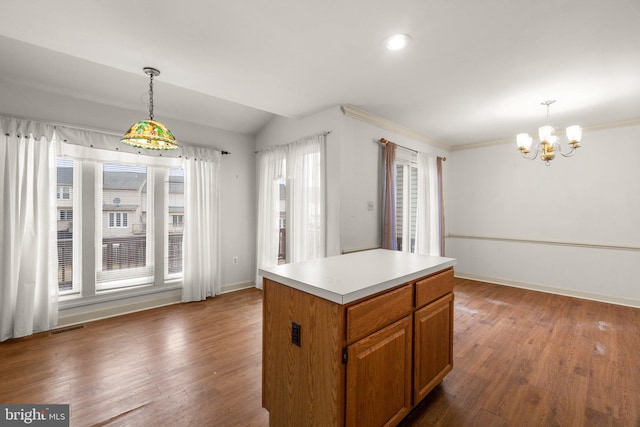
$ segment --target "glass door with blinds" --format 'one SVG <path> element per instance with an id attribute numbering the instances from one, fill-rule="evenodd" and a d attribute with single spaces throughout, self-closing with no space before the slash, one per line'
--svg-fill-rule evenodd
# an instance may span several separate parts
<path id="1" fill-rule="evenodd" d="M 415 253 L 416 229 L 417 208 L 418 190 L 417 192 L 418 175 L 416 154 L 408 150 L 398 149 L 396 160 L 396 222 L 397 250 L 407 252 Z"/>

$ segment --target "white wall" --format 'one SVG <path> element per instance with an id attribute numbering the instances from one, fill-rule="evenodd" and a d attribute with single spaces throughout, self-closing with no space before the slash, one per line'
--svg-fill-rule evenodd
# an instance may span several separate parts
<path id="1" fill-rule="evenodd" d="M 640 125 L 619 128 L 585 131 L 581 148 L 573 158 L 556 157 L 547 168 L 539 159 L 532 161 L 523 160 L 514 145 L 498 145 L 452 152 L 449 187 L 448 232 L 453 235 L 472 236 L 477 238 L 447 238 L 447 255 L 458 258 L 457 275 L 513 285 L 631 305 L 640 306 L 640 282 L 636 269 L 640 262 L 640 167 Z M 544 244 L 531 241 L 550 241 L 564 244 Z M 627 250 L 609 247 L 632 247 Z"/>
<path id="2" fill-rule="evenodd" d="M 250 135 L 245 135 L 195 124 L 159 117 L 177 137 L 180 142 L 186 144 L 213 147 L 233 153 L 222 157 L 221 170 L 221 184 L 222 228 L 221 232 L 222 258 L 221 276 L 223 288 L 253 284 L 255 257 L 255 169 L 254 158 L 255 138 Z M 145 115 L 146 111 L 142 108 L 138 111 L 127 110 L 25 87 L 0 83 L 0 114 L 50 122 L 65 123 L 85 128 L 98 129 L 116 133 L 123 132 L 133 123 Z M 233 256 L 238 257 L 238 264 L 233 264 Z"/>

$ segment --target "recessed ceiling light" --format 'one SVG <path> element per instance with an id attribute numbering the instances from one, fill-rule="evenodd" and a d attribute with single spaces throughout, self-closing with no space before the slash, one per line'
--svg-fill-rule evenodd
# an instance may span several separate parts
<path id="1" fill-rule="evenodd" d="M 385 46 L 388 50 L 395 51 L 404 49 L 412 40 L 410 36 L 406 34 L 397 34 L 390 37 L 385 40 Z"/>

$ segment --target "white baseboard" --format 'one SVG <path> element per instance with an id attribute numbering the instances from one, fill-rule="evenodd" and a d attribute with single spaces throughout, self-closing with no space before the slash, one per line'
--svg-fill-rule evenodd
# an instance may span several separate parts
<path id="1" fill-rule="evenodd" d="M 240 290 L 255 287 L 255 283 L 251 281 L 246 281 L 248 282 L 240 282 L 223 285 L 222 284 L 220 293 L 222 294 L 226 293 Z"/>
<path id="2" fill-rule="evenodd" d="M 64 327 L 117 316 L 179 303 L 181 302 L 181 289 L 169 290 L 170 294 L 157 295 L 153 298 L 153 294 L 131 298 L 131 302 L 123 305 L 124 299 L 120 299 L 112 301 L 105 301 L 93 304 L 89 304 L 82 306 L 77 306 L 61 309 L 57 327 Z M 248 281 L 244 282 L 234 283 L 221 286 L 221 294 L 240 290 L 255 287 L 253 282 Z"/>
<path id="3" fill-rule="evenodd" d="M 623 298 L 577 290 L 560 288 L 505 279 L 478 275 L 463 272 L 455 271 L 455 277 L 479 281 L 525 289 L 572 297 L 601 302 L 637 308 L 640 308 L 640 301 L 636 300 Z"/>
<path id="4" fill-rule="evenodd" d="M 68 326 L 103 319 L 150 309 L 156 308 L 181 302 L 181 295 L 172 295 L 143 301 L 130 304 L 113 306 L 84 311 L 66 315 L 61 315 L 58 320 L 58 327 Z"/>

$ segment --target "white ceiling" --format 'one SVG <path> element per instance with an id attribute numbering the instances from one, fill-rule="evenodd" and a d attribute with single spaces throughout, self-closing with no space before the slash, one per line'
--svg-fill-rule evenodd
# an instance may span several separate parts
<path id="1" fill-rule="evenodd" d="M 154 66 L 163 72 L 155 81 L 155 117 L 210 123 L 216 127 L 249 134 L 257 133 L 273 116 L 302 117 L 339 104 L 349 104 L 398 123 L 445 144 L 457 145 L 508 138 L 522 131 L 533 132 L 546 118 L 542 100 L 557 99 L 550 112 L 553 124 L 560 126 L 576 123 L 588 126 L 640 118 L 640 0 L 321 0 L 241 0 L 237 1 L 171 0 L 63 0 L 0 0 L 0 81 L 37 88 L 146 113 L 148 77 L 141 72 L 144 66 Z M 410 34 L 414 42 L 403 52 L 384 51 L 383 38 L 398 32 Z"/>

